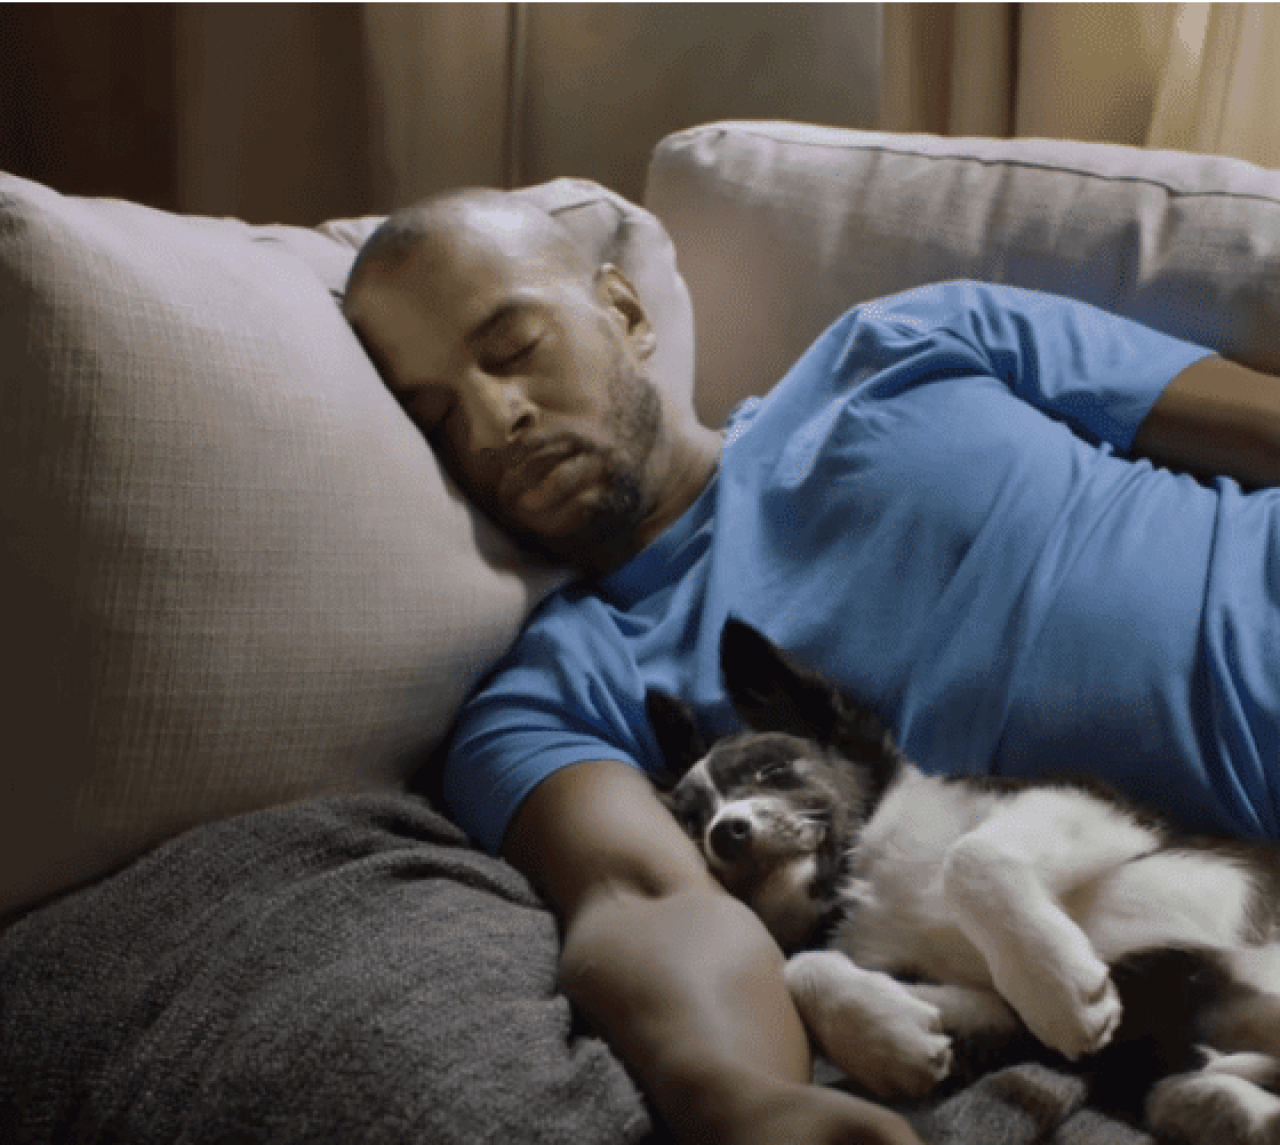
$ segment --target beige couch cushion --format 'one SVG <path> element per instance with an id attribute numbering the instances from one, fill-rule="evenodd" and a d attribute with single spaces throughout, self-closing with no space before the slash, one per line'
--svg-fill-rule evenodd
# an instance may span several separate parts
<path id="1" fill-rule="evenodd" d="M 1236 160 L 1095 144 L 906 136 L 768 122 L 727 122 L 690 129 L 660 142 L 650 168 L 645 203 L 665 223 L 676 245 L 698 319 L 698 407 L 707 424 L 718 425 L 745 395 L 765 392 L 830 321 L 855 303 L 931 281 L 968 277 L 1070 294 L 1200 343 L 1270 372 L 1280 373 L 1280 174 Z"/>
<path id="2" fill-rule="evenodd" d="M 71 198 L 14 177 L 0 177 L 0 581 L 4 604 L 0 643 L 0 914 L 100 874 L 166 836 L 209 819 L 319 792 L 393 784 L 437 741 L 462 696 L 513 637 L 528 609 L 563 576 L 531 565 L 450 489 L 425 444 L 392 400 L 340 314 L 338 299 L 356 247 L 376 220 L 330 224 L 314 231 L 175 216 L 122 202 Z M 590 183 L 562 181 L 523 192 L 560 216 L 599 257 L 618 260 L 652 307 L 669 370 L 691 385 L 691 319 L 667 241 L 650 217 Z"/>

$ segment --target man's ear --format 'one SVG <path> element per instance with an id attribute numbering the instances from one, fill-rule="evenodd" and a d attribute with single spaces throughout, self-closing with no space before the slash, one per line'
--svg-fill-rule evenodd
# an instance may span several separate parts
<path id="1" fill-rule="evenodd" d="M 595 285 L 599 300 L 611 309 L 618 317 L 628 338 L 639 357 L 643 359 L 651 356 L 656 347 L 656 333 L 633 285 L 623 272 L 612 263 L 605 263 L 597 273 Z"/>

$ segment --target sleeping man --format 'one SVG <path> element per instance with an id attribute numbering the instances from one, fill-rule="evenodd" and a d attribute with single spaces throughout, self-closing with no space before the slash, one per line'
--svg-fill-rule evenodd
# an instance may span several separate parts
<path id="1" fill-rule="evenodd" d="M 662 765 L 644 711 L 651 687 L 688 699 L 709 737 L 734 726 L 719 678 L 718 639 L 727 616 L 740 617 L 871 704 L 926 770 L 1014 775 L 1087 768 L 1190 829 L 1280 839 L 1280 492 L 1280 389 L 1273 380 L 1147 328 L 1064 298 L 974 283 L 937 284 L 857 308 L 836 321 L 764 400 L 748 402 L 721 435 L 708 429 L 653 376 L 655 333 L 631 283 L 613 267 L 590 265 L 554 219 L 495 192 L 459 192 L 395 214 L 368 242 L 351 273 L 345 310 L 387 381 L 465 493 L 522 542 L 583 575 L 536 612 L 514 648 L 462 710 L 444 784 L 453 814 L 481 845 L 508 858 L 543 890 L 563 922 L 563 989 L 612 1041 L 681 1140 L 725 1143 L 916 1142 L 909 1125 L 887 1110 L 811 1083 L 808 1042 L 781 979 L 782 955 L 756 918 L 717 884 L 648 781 Z"/>

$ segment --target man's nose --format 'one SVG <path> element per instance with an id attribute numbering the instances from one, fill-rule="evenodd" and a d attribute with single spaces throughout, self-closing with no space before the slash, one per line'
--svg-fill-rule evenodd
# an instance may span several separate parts
<path id="1" fill-rule="evenodd" d="M 537 418 L 537 409 L 516 379 L 475 378 L 470 390 L 472 397 L 470 414 L 471 444 L 475 451 L 501 450 L 509 445 L 523 433 L 532 428 Z"/>

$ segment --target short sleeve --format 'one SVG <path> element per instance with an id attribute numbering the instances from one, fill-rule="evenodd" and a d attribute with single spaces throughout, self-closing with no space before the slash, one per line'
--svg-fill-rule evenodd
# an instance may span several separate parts
<path id="1" fill-rule="evenodd" d="M 957 373 L 980 373 L 1001 380 L 1020 398 L 1070 427 L 1091 443 L 1107 442 L 1123 453 L 1129 450 L 1137 430 L 1164 388 L 1183 370 L 1213 352 L 1087 304 L 1056 295 L 999 285 L 963 281 L 938 284 L 887 298 L 861 308 L 853 339 L 885 337 L 947 342 L 954 359 L 950 367 Z M 846 360 L 866 359 L 865 349 L 851 344 Z M 881 387 L 894 385 L 893 370 L 876 378 Z M 901 361 L 911 358 L 898 347 L 894 357 Z"/>
<path id="2" fill-rule="evenodd" d="M 647 727 L 643 713 L 643 685 L 606 604 L 584 592 L 576 590 L 552 598 L 534 617 L 511 652 L 461 710 L 445 765 L 443 797 L 456 820 L 486 851 L 497 853 L 513 815 L 537 785 L 560 768 L 587 760 L 611 759 L 642 766 L 650 754 L 649 744 L 639 741 L 637 728 Z"/>

